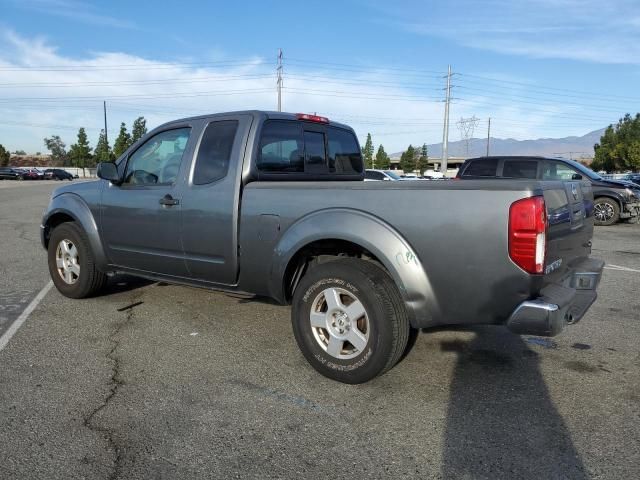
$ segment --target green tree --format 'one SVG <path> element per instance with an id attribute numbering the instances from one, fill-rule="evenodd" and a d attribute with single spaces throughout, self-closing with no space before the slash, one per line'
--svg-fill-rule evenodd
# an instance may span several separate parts
<path id="1" fill-rule="evenodd" d="M 45 138 L 44 143 L 46 147 L 51 153 L 51 164 L 54 166 L 67 166 L 69 161 L 69 156 L 66 150 L 66 145 L 57 134 L 49 138 Z"/>
<path id="2" fill-rule="evenodd" d="M 421 174 L 424 168 L 425 169 L 426 169 L 428 165 L 428 147 L 426 143 L 424 143 L 421 148 L 420 153 L 417 164 L 417 169 L 418 169 Z"/>
<path id="3" fill-rule="evenodd" d="M 7 151 L 1 143 L 0 146 L 0 166 L 8 166 L 9 164 L 10 158 L 10 154 L 8 150 Z"/>
<path id="4" fill-rule="evenodd" d="M 99 137 L 94 150 L 94 158 L 96 162 L 106 162 L 113 161 L 114 159 L 107 140 L 104 129 L 100 131 Z"/>
<path id="5" fill-rule="evenodd" d="M 410 144 L 405 152 L 402 153 L 400 161 L 400 167 L 406 175 L 408 173 L 413 173 L 416 168 L 416 163 L 417 157 L 415 148 Z"/>
<path id="6" fill-rule="evenodd" d="M 131 144 L 135 143 L 139 139 L 147 133 L 146 123 L 146 119 L 142 116 L 134 120 L 132 127 L 132 133 Z"/>
<path id="7" fill-rule="evenodd" d="M 390 166 L 390 159 L 385 150 L 382 144 L 380 144 L 375 156 L 375 164 L 376 168 L 381 169 L 388 169 Z"/>
<path id="8" fill-rule="evenodd" d="M 114 143 L 113 152 L 116 158 L 120 157 L 131 144 L 131 136 L 128 132 L 126 126 L 124 122 L 122 122 L 120 128 L 119 134 Z"/>
<path id="9" fill-rule="evenodd" d="M 617 125 L 609 125 L 601 137 L 600 142 L 594 145 L 595 156 L 591 166 L 594 170 L 604 170 L 608 172 L 640 169 L 640 112 L 633 117 L 629 113 L 618 121 Z"/>
<path id="10" fill-rule="evenodd" d="M 13 154 L 18 155 L 26 155 L 26 151 L 22 150 L 17 150 L 13 152 Z"/>
<path id="11" fill-rule="evenodd" d="M 370 133 L 368 133 L 364 147 L 362 149 L 362 154 L 366 169 L 367 168 L 373 168 L 373 159 L 374 149 Z"/>
<path id="12" fill-rule="evenodd" d="M 83 173 L 86 167 L 92 166 L 92 161 L 91 150 L 85 129 L 81 127 L 79 130 L 76 144 L 71 145 L 69 152 L 69 155 L 73 166 L 83 169 Z"/>

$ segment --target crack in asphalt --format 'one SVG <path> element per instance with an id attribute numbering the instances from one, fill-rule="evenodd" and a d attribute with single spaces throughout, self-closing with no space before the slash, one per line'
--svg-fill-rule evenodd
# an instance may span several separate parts
<path id="1" fill-rule="evenodd" d="M 3 223 L 13 228 L 18 234 L 18 238 L 27 242 L 33 243 L 38 242 L 38 239 L 28 238 L 27 235 L 31 235 L 33 232 L 33 224 L 21 222 L 16 222 L 8 221 Z"/>
<path id="2" fill-rule="evenodd" d="M 109 383 L 111 389 L 104 399 L 102 403 L 93 410 L 84 418 L 83 423 L 85 427 L 92 431 L 100 433 L 104 435 L 115 455 L 113 463 L 113 470 L 107 479 L 111 480 L 117 480 L 120 476 L 122 465 L 122 448 L 115 439 L 113 429 L 102 427 L 93 423 L 93 420 L 96 415 L 108 406 L 118 392 L 119 388 L 125 384 L 120 375 L 121 362 L 119 358 L 115 353 L 121 342 L 117 338 L 123 328 L 129 324 L 133 319 L 135 311 L 131 308 L 126 311 L 125 320 L 117 322 L 116 327 L 109 336 L 109 340 L 112 344 L 112 347 L 105 357 L 113 362 L 112 373 Z M 132 297 L 130 303 L 135 302 L 143 293 L 137 292 Z"/>

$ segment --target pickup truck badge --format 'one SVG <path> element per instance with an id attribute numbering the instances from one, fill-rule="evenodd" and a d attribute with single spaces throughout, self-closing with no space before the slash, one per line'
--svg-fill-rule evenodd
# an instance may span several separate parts
<path id="1" fill-rule="evenodd" d="M 548 264 L 545 269 L 545 274 L 548 274 L 559 268 L 562 264 L 562 258 Z"/>

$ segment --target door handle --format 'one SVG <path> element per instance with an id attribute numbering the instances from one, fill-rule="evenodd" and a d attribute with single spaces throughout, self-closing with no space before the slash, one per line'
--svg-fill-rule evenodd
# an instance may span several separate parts
<path id="1" fill-rule="evenodd" d="M 167 194 L 159 200 L 159 203 L 164 206 L 174 206 L 179 204 L 179 200 L 178 199 L 174 199 L 170 194 Z"/>

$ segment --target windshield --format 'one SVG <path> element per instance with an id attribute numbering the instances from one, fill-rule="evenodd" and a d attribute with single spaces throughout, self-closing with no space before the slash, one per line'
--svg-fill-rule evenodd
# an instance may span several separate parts
<path id="1" fill-rule="evenodd" d="M 384 173 L 390 177 L 395 180 L 399 180 L 402 178 L 394 172 L 389 170 L 385 170 Z"/>
<path id="2" fill-rule="evenodd" d="M 598 174 L 592 170 L 577 162 L 570 160 L 565 160 L 571 165 L 589 178 L 593 180 L 603 180 L 603 178 Z"/>

